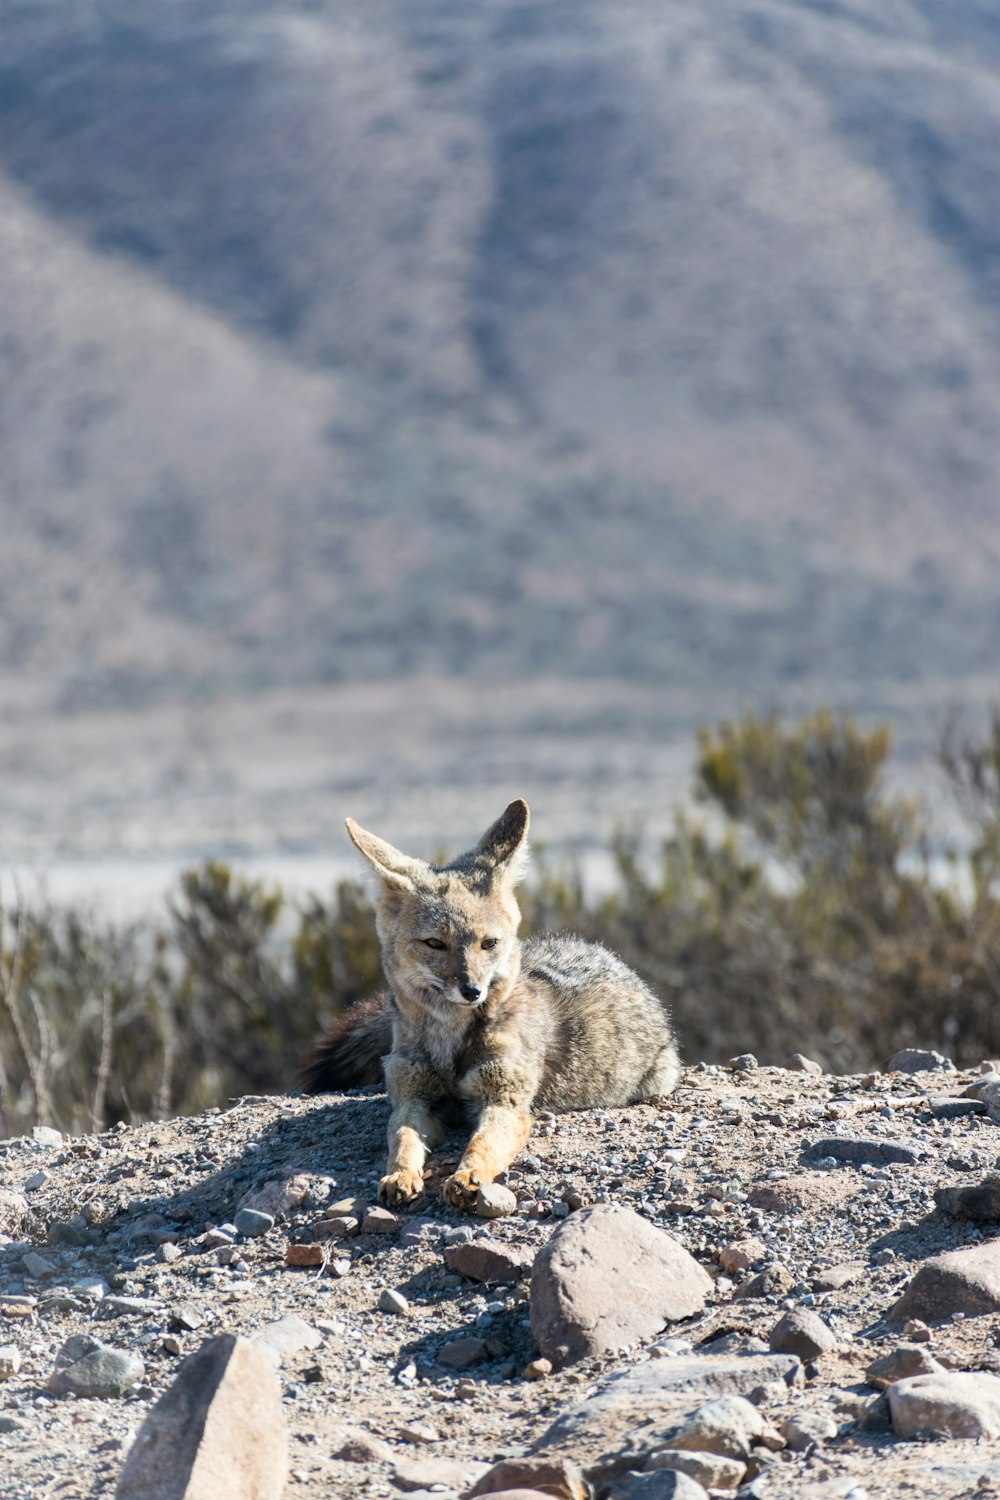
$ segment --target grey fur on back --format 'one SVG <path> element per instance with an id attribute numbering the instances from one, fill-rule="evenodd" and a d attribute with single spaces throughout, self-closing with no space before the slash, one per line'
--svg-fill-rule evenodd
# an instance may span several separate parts
<path id="1" fill-rule="evenodd" d="M 525 940 L 522 952 L 522 974 L 551 1010 L 551 1026 L 543 1078 L 534 1107 L 562 1111 L 596 1106 L 615 1107 L 670 1092 L 678 1079 L 680 1064 L 666 1006 L 619 957 L 602 946 L 573 935 L 548 935 Z"/>

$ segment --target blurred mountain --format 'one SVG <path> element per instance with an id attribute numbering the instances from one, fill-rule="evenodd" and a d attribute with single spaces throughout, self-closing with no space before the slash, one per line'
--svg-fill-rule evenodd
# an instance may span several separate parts
<path id="1" fill-rule="evenodd" d="M 984 0 L 843 0 L 614 0 L 159 0 L 9 0 L 0 22 L 0 681 L 6 696 L 73 708 L 406 673 L 567 674 L 770 688 L 806 677 L 957 681 L 995 666 L 1000 602 L 1000 13 Z"/>

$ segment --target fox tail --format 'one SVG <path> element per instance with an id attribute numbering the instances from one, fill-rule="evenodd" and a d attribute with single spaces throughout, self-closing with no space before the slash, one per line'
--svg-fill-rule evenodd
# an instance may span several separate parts
<path id="1" fill-rule="evenodd" d="M 316 1041 L 300 1067 L 297 1079 L 300 1089 L 308 1094 L 340 1091 L 382 1081 L 382 1058 L 392 1049 L 392 1023 L 390 1006 L 387 995 L 381 994 L 353 1006 L 341 1020 L 335 1023 Z"/>

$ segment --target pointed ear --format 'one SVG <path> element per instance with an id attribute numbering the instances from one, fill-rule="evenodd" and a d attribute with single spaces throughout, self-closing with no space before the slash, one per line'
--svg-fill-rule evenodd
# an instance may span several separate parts
<path id="1" fill-rule="evenodd" d="M 413 892 L 429 867 L 421 860 L 405 855 L 383 840 L 365 830 L 352 819 L 347 817 L 346 826 L 351 840 L 362 855 L 371 863 L 380 879 L 391 889 Z"/>
<path id="2" fill-rule="evenodd" d="M 510 885 L 515 885 L 523 878 L 527 863 L 527 839 L 530 817 L 528 805 L 520 798 L 509 804 L 501 816 L 486 832 L 476 848 L 475 854 L 494 871 L 494 883 L 501 880 Z"/>

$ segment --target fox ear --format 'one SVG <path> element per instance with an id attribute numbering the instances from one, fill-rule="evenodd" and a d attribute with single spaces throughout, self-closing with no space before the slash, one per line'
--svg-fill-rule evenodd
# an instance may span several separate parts
<path id="1" fill-rule="evenodd" d="M 515 885 L 523 878 L 527 863 L 527 839 L 530 817 L 528 805 L 521 798 L 511 802 L 500 817 L 485 833 L 475 851 L 482 861 L 492 867 L 494 884 L 501 880 L 510 885 Z"/>
<path id="2" fill-rule="evenodd" d="M 352 818 L 346 818 L 346 825 L 350 838 L 361 854 L 369 861 L 384 884 L 394 890 L 414 892 L 428 868 L 423 861 L 403 854 L 388 843 L 362 828 Z"/>

